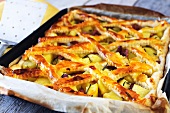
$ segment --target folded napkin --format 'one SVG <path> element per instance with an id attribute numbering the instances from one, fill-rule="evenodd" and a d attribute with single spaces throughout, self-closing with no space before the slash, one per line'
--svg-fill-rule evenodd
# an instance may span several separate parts
<path id="1" fill-rule="evenodd" d="M 6 1 L 2 1 L 1 0 L 0 5 L 4 5 L 3 9 L 2 13 L 0 17 L 1 17 L 0 26 L 0 39 L 1 39 L 14 42 L 17 43 L 24 39 L 26 37 L 30 34 L 42 24 L 44 23 L 55 14 L 59 11 L 54 7 L 44 0 L 33 0 L 35 1 L 27 0 L 6 0 Z M 2 10 L 2 6 L 0 9 L 1 10 Z M 5 4 L 3 3 L 5 2 Z"/>

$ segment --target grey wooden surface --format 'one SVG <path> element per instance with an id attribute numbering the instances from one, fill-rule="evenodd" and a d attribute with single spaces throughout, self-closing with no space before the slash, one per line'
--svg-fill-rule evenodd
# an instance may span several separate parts
<path id="1" fill-rule="evenodd" d="M 170 16 L 170 0 L 138 0 L 134 5 L 136 6 L 145 8 L 160 12 L 161 13 L 167 16 Z"/>
<path id="2" fill-rule="evenodd" d="M 0 95 L 0 113 L 55 113 L 57 112 L 48 109 L 39 105 L 31 103 L 27 101 L 20 99 L 16 97 L 10 96 Z M 137 0 L 134 5 L 135 6 L 143 7 L 148 9 L 152 9 L 153 10 L 158 11 L 168 16 L 170 16 L 170 0 Z"/>

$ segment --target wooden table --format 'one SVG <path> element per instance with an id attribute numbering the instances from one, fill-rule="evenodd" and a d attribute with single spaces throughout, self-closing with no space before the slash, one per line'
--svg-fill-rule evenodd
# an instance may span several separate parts
<path id="1" fill-rule="evenodd" d="M 48 109 L 39 105 L 31 103 L 27 101 L 20 99 L 16 97 L 10 96 L 0 95 L 0 113 L 55 113 L 57 112 Z M 133 5 L 136 6 L 142 7 L 150 9 L 161 12 L 162 13 L 168 16 L 170 16 L 170 1 L 168 0 L 133 0 L 135 1 Z M 86 4 L 90 3 L 91 0 L 85 0 L 83 1 L 87 1 L 83 3 Z M 121 0 L 125 2 L 126 1 L 133 1 L 131 0 Z M 53 1 L 51 0 L 50 0 L 48 1 Z"/>

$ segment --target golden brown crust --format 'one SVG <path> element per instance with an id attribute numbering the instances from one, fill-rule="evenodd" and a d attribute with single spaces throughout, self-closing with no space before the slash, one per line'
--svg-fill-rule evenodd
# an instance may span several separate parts
<path id="1" fill-rule="evenodd" d="M 97 79 L 92 76 L 94 75 L 88 74 L 80 74 L 73 76 L 69 78 L 65 77 L 66 78 L 60 78 L 56 83 L 55 81 L 54 88 L 55 90 L 59 90 L 57 89 L 64 87 L 76 86 L 81 84 L 90 82 L 94 80 L 95 80 Z"/>
<path id="2" fill-rule="evenodd" d="M 38 66 L 33 69 L 27 69 L 21 74 L 22 69 L 14 70 L 4 68 L 1 70 L 3 74 L 16 78 L 24 79 L 25 81 L 29 77 L 38 77 L 42 74 L 52 84 L 51 88 L 55 90 L 78 95 L 87 95 L 85 96 L 93 95 L 102 96 L 105 94 L 88 94 L 88 91 L 91 86 L 95 87 L 97 91 L 100 90 L 99 85 L 99 79 L 106 89 L 115 93 L 122 99 L 126 101 L 134 102 L 151 107 L 155 103 L 157 96 L 156 92 L 159 81 L 163 76 L 163 72 L 165 63 L 165 59 L 169 42 L 170 34 L 170 26 L 165 20 L 158 21 L 128 20 L 118 19 L 105 16 L 98 16 L 94 14 L 89 14 L 80 10 L 73 10 L 62 17 L 59 21 L 52 25 L 50 29 L 45 32 L 45 37 L 40 38 L 38 44 L 26 50 L 21 60 L 29 60 L 35 62 Z M 122 83 L 120 82 L 124 79 L 126 82 Z M 96 6 L 100 8 L 103 4 Z M 142 94 L 145 90 L 147 94 Z M 134 84 L 138 87 L 136 90 Z M 141 93 L 139 89 L 144 91 Z M 83 91 L 79 90 L 83 88 Z M 128 82 L 126 86 L 124 85 Z"/>

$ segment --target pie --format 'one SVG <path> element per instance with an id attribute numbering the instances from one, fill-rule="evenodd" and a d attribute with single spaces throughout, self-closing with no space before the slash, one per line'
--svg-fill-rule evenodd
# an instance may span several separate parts
<path id="1" fill-rule="evenodd" d="M 164 72 L 170 37 L 170 26 L 168 22 L 164 20 L 127 20 L 87 13 L 78 9 L 70 11 L 52 25 L 50 29 L 46 31 L 44 37 L 40 37 L 37 44 L 26 50 L 19 62 L 7 68 L 1 66 L 1 73 L 7 76 L 37 83 L 58 91 L 74 95 L 86 96 L 104 98 L 109 98 L 115 100 L 133 102 L 149 107 L 153 106 L 158 98 L 157 93 L 157 89 L 159 82 L 164 76 Z"/>

